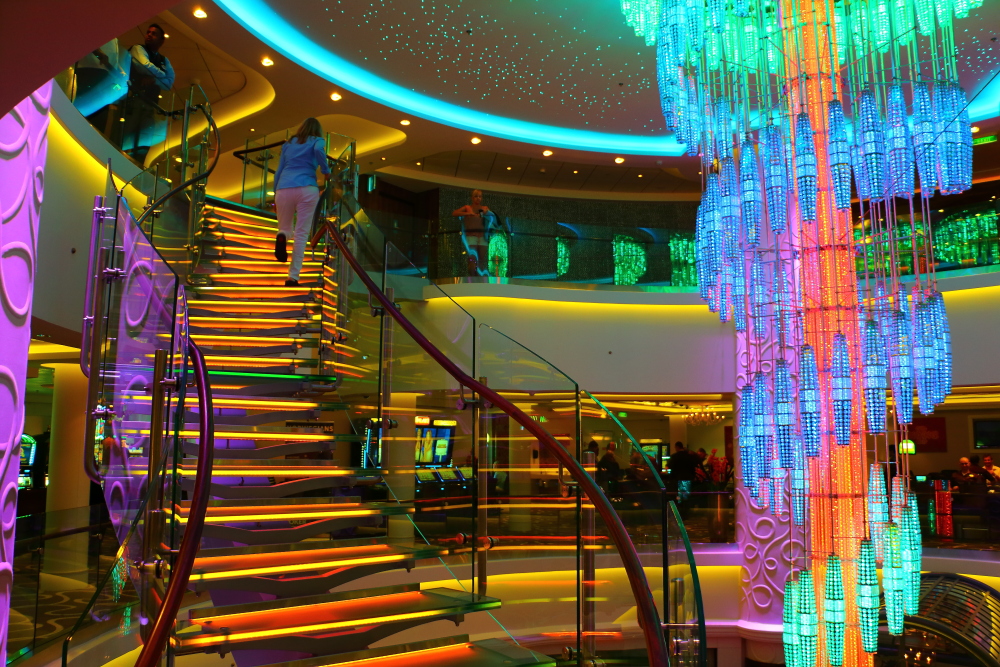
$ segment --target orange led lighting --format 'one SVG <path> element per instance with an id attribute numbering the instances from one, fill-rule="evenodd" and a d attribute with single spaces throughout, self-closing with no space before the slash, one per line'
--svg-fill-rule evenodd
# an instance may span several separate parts
<path id="1" fill-rule="evenodd" d="M 309 441 L 313 442 L 328 441 L 334 438 L 329 434 L 295 433 L 263 432 L 231 431 L 222 431 L 216 430 L 214 434 L 216 439 L 259 440 L 286 440 L 290 442 L 298 442 Z M 180 430 L 179 437 L 196 439 L 200 437 L 200 431 L 192 430 Z"/>
<path id="2" fill-rule="evenodd" d="M 359 667 L 367 665 L 382 667 L 408 667 L 412 664 L 414 656 L 428 655 L 432 654 L 437 657 L 438 664 L 447 665 L 452 658 L 451 653 L 456 654 L 454 658 L 461 659 L 464 653 L 476 647 L 470 643 L 462 643 L 420 650 L 408 651 L 404 654 L 393 656 L 379 656 L 343 662 L 316 664 L 312 667 L 341 667 L 345 665 Z"/>
<path id="3" fill-rule="evenodd" d="M 191 338 L 200 344 L 209 345 L 229 345 L 239 347 L 264 347 L 274 345 L 289 345 L 317 340 L 312 338 L 298 337 L 224 335 L 192 334 Z"/>
<path id="4" fill-rule="evenodd" d="M 365 474 L 360 474 L 356 471 L 340 469 L 329 466 L 309 466 L 282 468 L 237 466 L 227 467 L 215 462 L 212 473 L 213 477 L 231 476 L 252 477 L 333 477 L 372 476 L 379 473 L 375 470 Z M 196 466 L 180 466 L 177 473 L 182 476 L 197 476 Z M 145 470 L 139 473 L 144 474 Z"/>
<path id="5" fill-rule="evenodd" d="M 261 269 L 266 270 L 271 268 L 275 269 L 274 273 L 285 274 L 287 270 L 283 265 L 273 261 L 269 262 L 254 260 L 222 259 L 214 263 L 223 268 L 254 269 Z M 303 268 L 310 268 L 317 269 L 322 266 L 322 262 L 306 260 L 303 263 Z"/>
<path id="6" fill-rule="evenodd" d="M 270 358 L 266 357 L 211 355 L 205 355 L 206 363 L 210 366 L 247 366 L 262 367 L 295 365 L 310 362 L 315 360 L 310 359 L 286 358 L 282 357 Z"/>
<path id="7" fill-rule="evenodd" d="M 279 408 L 306 409 L 319 408 L 322 404 L 315 402 L 287 400 L 280 400 L 270 399 L 258 400 L 253 397 L 245 398 L 213 398 L 213 407 L 234 407 L 252 410 L 268 408 Z M 146 395 L 139 395 L 129 399 L 135 402 L 151 402 L 153 397 Z M 213 389 L 222 389 L 223 385 L 213 385 Z M 242 385 L 234 386 L 226 388 L 241 388 Z"/>
<path id="8" fill-rule="evenodd" d="M 252 514 L 235 514 L 206 516 L 204 520 L 208 523 L 234 523 L 308 519 L 343 518 L 369 516 L 381 514 L 380 510 L 329 510 L 327 511 L 280 513 Z M 187 516 L 181 515 L 176 518 L 182 523 L 189 521 Z"/>
<path id="9" fill-rule="evenodd" d="M 216 310 L 223 312 L 258 313 L 283 312 L 307 309 L 315 304 L 304 302 L 300 303 L 290 302 L 273 302 L 257 301 L 251 302 L 202 300 L 194 299 L 189 302 L 189 308 L 195 309 Z"/>
<path id="10" fill-rule="evenodd" d="M 184 638 L 180 640 L 181 645 L 191 647 L 204 647 L 259 639 L 320 632 L 339 629 L 398 622 L 407 620 L 440 616 L 441 612 L 437 610 L 413 612 L 380 616 L 363 619 L 356 619 L 306 625 L 297 625 L 266 630 L 241 632 L 233 632 L 223 635 Z M 192 623 L 200 624 L 196 618 Z M 213 621 L 217 621 L 219 617 L 213 617 Z"/>
<path id="11" fill-rule="evenodd" d="M 310 318 L 256 318 L 222 317 L 194 316 L 188 318 L 189 324 L 211 326 L 223 328 L 270 328 L 282 325 L 289 326 L 306 326 L 321 319 L 318 315 Z"/>

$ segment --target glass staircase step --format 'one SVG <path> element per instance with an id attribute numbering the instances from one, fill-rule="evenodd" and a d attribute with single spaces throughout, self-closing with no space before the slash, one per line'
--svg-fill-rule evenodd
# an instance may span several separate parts
<path id="1" fill-rule="evenodd" d="M 556 661 L 549 657 L 516 645 L 508 641 L 493 639 L 469 642 L 467 636 L 456 636 L 399 645 L 375 648 L 359 651 L 281 663 L 281 667 L 329 667 L 348 664 L 352 667 L 555 667 Z M 277 663 L 265 667 L 278 667 Z"/>
<path id="2" fill-rule="evenodd" d="M 267 546 L 202 549 L 195 563 L 190 582 L 200 589 L 223 586 L 230 589 L 283 591 L 285 598 L 295 582 L 312 573 L 310 586 L 321 586 L 328 590 L 338 585 L 382 571 L 414 567 L 417 561 L 442 557 L 451 551 L 446 547 L 410 543 L 406 544 L 380 539 L 376 540 L 328 540 Z"/>
<path id="3" fill-rule="evenodd" d="M 324 646 L 353 649 L 366 647 L 378 639 L 406 628 L 437 620 L 461 621 L 467 613 L 498 608 L 501 600 L 446 588 L 419 589 L 419 584 L 352 591 L 283 600 L 273 600 L 205 609 L 192 609 L 188 621 L 182 624 L 176 637 L 178 652 L 211 651 L 266 647 L 319 653 Z M 197 629 L 186 633 L 187 628 Z"/>
<path id="4" fill-rule="evenodd" d="M 280 285 L 278 286 L 197 286 L 192 288 L 192 292 L 198 295 L 204 294 L 214 297 L 224 297 L 246 299 L 258 299 L 273 300 L 284 297 L 292 297 L 302 301 L 315 296 L 316 287 L 301 285 L 297 287 L 287 287 Z M 199 303 L 196 299 L 191 305 L 196 308 L 204 307 L 203 303 L 199 307 Z"/>

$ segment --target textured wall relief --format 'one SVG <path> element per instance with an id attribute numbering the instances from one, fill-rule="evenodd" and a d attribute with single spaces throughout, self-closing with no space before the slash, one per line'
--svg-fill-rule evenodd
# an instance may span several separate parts
<path id="1" fill-rule="evenodd" d="M 787 477 L 782 486 L 784 501 L 780 504 L 782 511 L 774 512 L 751 497 L 748 489 L 741 484 L 737 484 L 736 511 L 736 539 L 742 554 L 740 619 L 744 621 L 767 624 L 782 624 L 783 586 L 789 575 L 792 559 L 803 555 L 802 531 L 792 529 L 788 510 L 790 503 Z M 766 340 L 760 343 L 751 343 L 746 334 L 737 334 L 737 386 L 741 387 L 749 382 L 747 370 L 752 355 L 760 359 L 759 366 L 765 371 L 771 369 L 773 340 Z"/>
<path id="2" fill-rule="evenodd" d="M 24 418 L 24 396 L 30 336 L 31 308 L 35 274 L 38 221 L 43 198 L 45 164 L 51 88 L 51 81 L 40 88 L 0 119 L 0 500 L 3 550 L 0 565 L 0 655 L 6 655 L 6 642 L 13 574 L 11 556 L 13 549 L 17 496 L 17 477 L 19 465 L 19 447 Z"/>

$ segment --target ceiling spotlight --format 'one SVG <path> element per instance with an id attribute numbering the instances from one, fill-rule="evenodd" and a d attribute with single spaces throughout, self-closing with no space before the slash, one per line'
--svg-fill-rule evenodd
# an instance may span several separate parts
<path id="1" fill-rule="evenodd" d="M 621 164 L 626 160 L 622 157 L 617 157 L 613 160 L 617 164 Z"/>
<path id="2" fill-rule="evenodd" d="M 472 137 L 470 141 L 471 141 L 472 144 L 477 145 L 481 143 L 481 139 L 478 137 Z"/>
<path id="3" fill-rule="evenodd" d="M 971 128 L 971 132 L 976 133 L 978 133 L 980 130 L 979 126 L 972 126 Z"/>
<path id="4" fill-rule="evenodd" d="M 507 168 L 506 166 L 506 170 L 512 170 L 512 167 L 508 166 Z"/>
<path id="5" fill-rule="evenodd" d="M 196 8 L 193 12 L 194 17 L 201 19 L 207 17 L 207 13 L 201 8 Z"/>
<path id="6" fill-rule="evenodd" d="M 421 166 L 422 164 L 422 163 L 418 161 L 417 163 L 416 161 L 416 166 Z"/>
<path id="7" fill-rule="evenodd" d="M 578 170 L 573 170 L 573 174 L 577 174 L 579 173 Z"/>
<path id="8" fill-rule="evenodd" d="M 411 121 L 406 119 L 404 119 L 400 121 L 400 124 L 404 126 L 409 126 L 411 123 Z"/>
<path id="9" fill-rule="evenodd" d="M 274 62 L 270 57 L 266 56 L 264 56 L 261 60 L 261 64 L 266 67 L 273 66 Z"/>
<path id="10" fill-rule="evenodd" d="M 164 32 L 164 37 L 165 39 L 170 38 L 170 35 L 165 33 Z"/>
<path id="11" fill-rule="evenodd" d="M 383 156 L 380 158 L 382 161 L 386 161 L 387 158 L 384 156 Z"/>
<path id="12" fill-rule="evenodd" d="M 333 92 L 330 96 L 331 100 L 334 101 L 339 101 L 342 99 L 342 95 L 338 92 Z"/>
<path id="13" fill-rule="evenodd" d="M 642 174 L 638 174 L 638 178 L 642 178 L 643 176 Z"/>
<path id="14" fill-rule="evenodd" d="M 553 153 L 553 151 L 549 150 L 544 150 L 542 154 L 547 157 L 552 155 Z"/>

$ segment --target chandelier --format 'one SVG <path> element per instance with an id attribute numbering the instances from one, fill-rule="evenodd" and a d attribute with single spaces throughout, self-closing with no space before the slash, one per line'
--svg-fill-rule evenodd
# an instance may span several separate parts
<path id="1" fill-rule="evenodd" d="M 693 411 L 685 415 L 684 419 L 687 425 L 692 426 L 711 426 L 716 425 L 724 421 L 725 417 L 715 412 L 702 409 Z"/>
<path id="2" fill-rule="evenodd" d="M 954 23 L 983 3 L 974 0 L 620 0 L 627 22 L 657 50 L 657 77 L 666 125 L 701 163 L 705 185 L 696 225 L 697 272 L 701 296 L 738 334 L 740 386 L 737 419 L 742 482 L 757 505 L 788 516 L 806 546 L 803 556 L 788 556 L 793 574 L 785 585 L 784 640 L 788 666 L 871 665 L 877 642 L 880 599 L 884 600 L 890 633 L 902 634 L 904 614 L 916 613 L 921 561 L 920 531 L 915 495 L 909 490 L 907 457 L 897 445 L 908 440 L 915 395 L 920 414 L 930 414 L 951 389 L 950 339 L 944 300 L 936 285 L 930 198 L 968 190 L 972 179 L 972 136 L 966 96 L 959 83 Z M 875 572 L 879 562 L 883 572 L 881 587 Z"/>

